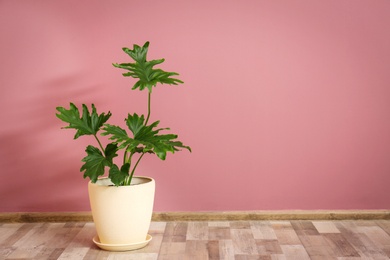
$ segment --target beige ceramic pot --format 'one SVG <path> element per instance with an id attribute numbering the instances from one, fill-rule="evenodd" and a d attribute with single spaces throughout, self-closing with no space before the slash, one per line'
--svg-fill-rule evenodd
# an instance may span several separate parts
<path id="1" fill-rule="evenodd" d="M 89 182 L 88 187 L 91 209 L 98 237 L 100 243 L 110 245 L 127 245 L 136 244 L 145 241 L 147 237 L 153 210 L 155 187 L 155 182 L 152 178 L 136 176 L 132 180 L 132 185 L 128 186 L 121 186 L 117 187 L 112 185 L 111 181 L 107 178 L 100 179 L 95 183 Z"/>

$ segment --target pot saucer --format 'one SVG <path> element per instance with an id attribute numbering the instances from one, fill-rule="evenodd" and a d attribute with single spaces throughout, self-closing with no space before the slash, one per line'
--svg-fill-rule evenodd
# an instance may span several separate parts
<path id="1" fill-rule="evenodd" d="M 96 236 L 93 238 L 93 242 L 100 248 L 104 250 L 111 251 L 127 251 L 139 249 L 146 246 L 152 239 L 152 236 L 148 234 L 145 240 L 145 241 L 135 243 L 127 244 L 105 244 L 101 243 L 99 238 L 100 237 Z"/>

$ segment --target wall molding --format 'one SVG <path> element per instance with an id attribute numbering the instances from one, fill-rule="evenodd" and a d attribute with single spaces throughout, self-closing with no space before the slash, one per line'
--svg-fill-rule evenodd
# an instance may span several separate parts
<path id="1" fill-rule="evenodd" d="M 0 213 L 0 223 L 25 223 L 46 222 L 89 222 L 93 221 L 92 217 L 91 212 L 14 212 L 12 213 Z"/>
<path id="2" fill-rule="evenodd" d="M 286 210 L 282 211 L 235 211 L 195 212 L 153 212 L 152 221 L 229 221 L 252 220 L 339 220 L 379 220 L 381 219 L 390 220 L 390 210 Z M 0 223 L 21 223 L 44 222 L 93 222 L 91 212 L 16 212 L 14 213 L 0 213 Z"/>
<path id="3" fill-rule="evenodd" d="M 336 211 L 322 210 L 285 210 L 281 211 L 250 211 L 204 212 L 158 212 L 154 213 L 153 218 L 154 221 L 229 221 L 252 220 L 360 220 L 367 220 L 390 219 L 390 210 L 340 210 Z"/>

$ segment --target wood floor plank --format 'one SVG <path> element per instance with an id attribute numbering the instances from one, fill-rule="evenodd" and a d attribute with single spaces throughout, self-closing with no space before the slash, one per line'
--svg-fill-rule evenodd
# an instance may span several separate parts
<path id="1" fill-rule="evenodd" d="M 0 232 L 0 246 L 2 246 L 5 241 L 9 239 L 23 224 L 22 223 L 18 223 L 14 224 L 15 223 L 9 224 L 10 223 L 5 223 L 1 225 L 0 228 L 2 232 Z"/>
<path id="2" fill-rule="evenodd" d="M 290 221 L 236 221 L 202 222 L 152 222 L 149 231 L 153 238 L 149 245 L 139 250 L 123 252 L 110 252 L 99 249 L 91 240 L 96 235 L 94 223 L 88 222 L 48 223 L 20 223 L 16 224 L 4 223 L 0 225 L 0 260 L 22 259 L 29 260 L 64 259 L 95 259 L 180 260 L 244 260 L 261 259 L 268 260 L 272 259 L 325 260 L 371 259 L 378 260 L 390 258 L 390 220 L 322 221 L 296 220 Z"/>
<path id="3" fill-rule="evenodd" d="M 386 233 L 390 235 L 390 222 L 385 220 L 378 220 L 374 222 L 376 224 L 383 229 Z"/>
<path id="4" fill-rule="evenodd" d="M 270 260 L 272 259 L 271 256 L 257 255 L 236 255 L 235 258 L 235 260 Z"/>
<path id="5" fill-rule="evenodd" d="M 292 226 L 290 221 L 270 221 L 270 223 L 273 229 L 277 230 L 288 229 L 292 229 Z"/>
<path id="6" fill-rule="evenodd" d="M 337 228 L 334 223 L 327 221 L 314 221 L 312 222 L 315 227 L 319 233 L 340 233 L 340 232 Z"/>
<path id="7" fill-rule="evenodd" d="M 234 253 L 235 254 L 256 255 L 258 254 L 256 242 L 255 241 L 252 233 L 250 229 L 231 229 L 231 235 L 233 243 Z"/>
<path id="8" fill-rule="evenodd" d="M 390 235 L 386 233 L 383 229 L 378 226 L 372 226 L 368 227 L 366 226 L 364 227 L 359 227 L 358 229 L 359 233 L 363 233 L 368 235 L 373 241 L 374 242 L 380 245 L 385 246 L 390 245 Z"/>
<path id="9" fill-rule="evenodd" d="M 79 259 L 83 259 L 88 252 L 89 251 L 89 247 L 79 247 L 75 248 L 70 248 L 66 250 L 64 250 L 58 259 L 61 260 L 70 260 Z"/>
<path id="10" fill-rule="evenodd" d="M 356 232 L 356 225 L 353 225 L 349 222 L 340 222 L 342 223 L 337 223 L 337 227 L 341 232 L 348 242 L 352 245 L 362 258 L 382 259 L 386 259 L 388 258 L 384 252 L 379 248 L 378 248 L 376 244 L 368 238 L 366 234 Z M 371 226 L 371 223 L 365 223 L 369 226 Z M 363 226 L 360 223 L 359 226 Z"/>
<path id="11" fill-rule="evenodd" d="M 231 239 L 231 237 L 230 228 L 226 227 L 209 227 L 208 230 L 208 236 L 209 240 L 218 240 L 227 239 Z"/>
<path id="12" fill-rule="evenodd" d="M 32 228 L 36 227 L 36 224 L 32 223 L 27 223 L 22 225 L 17 229 L 17 230 L 4 241 L 3 242 L 1 245 L 5 247 L 7 246 L 11 246 L 21 239 L 22 239 L 22 237 L 26 235 Z M 37 225 L 42 225 L 40 224 L 39 224 Z"/>
<path id="13" fill-rule="evenodd" d="M 362 257 L 364 257 L 376 259 L 387 259 L 390 257 L 389 256 L 386 252 L 384 247 L 377 244 L 370 239 L 366 234 L 359 233 L 355 235 L 359 238 L 360 243 L 357 243 L 356 240 L 351 240 L 350 243 L 352 244 Z M 348 239 L 350 238 L 349 236 Z"/>
<path id="14" fill-rule="evenodd" d="M 209 221 L 208 224 L 209 227 L 230 227 L 230 222 L 226 221 Z"/>
<path id="15" fill-rule="evenodd" d="M 283 227 L 277 226 L 274 230 L 275 233 L 280 245 L 298 245 L 301 243 L 299 238 L 292 226 L 281 226 Z"/>
<path id="16" fill-rule="evenodd" d="M 76 225 L 75 224 L 76 223 L 68 223 L 62 227 L 59 227 L 55 236 L 50 240 L 49 241 L 47 246 L 53 248 L 63 248 L 65 249 L 72 241 L 75 237 L 81 230 L 84 227 L 79 225 L 80 223 Z M 89 235 L 89 237 L 82 238 L 86 240 L 92 242 L 92 239 Z M 90 223 L 81 223 L 84 225 L 88 225 L 90 226 L 94 224 Z M 75 225 L 68 225 L 70 224 L 74 224 Z"/>
<path id="17" fill-rule="evenodd" d="M 10 254 L 17 249 L 14 247 L 0 247 L 0 259 L 7 259 Z"/>
<path id="18" fill-rule="evenodd" d="M 233 241 L 231 240 L 220 240 L 219 243 L 219 250 L 220 260 L 235 260 L 234 248 Z"/>
<path id="19" fill-rule="evenodd" d="M 203 260 L 208 259 L 209 254 L 207 245 L 208 241 L 204 240 L 188 240 L 186 243 L 184 258 L 184 259 L 193 260 Z"/>
<path id="20" fill-rule="evenodd" d="M 163 241 L 164 233 L 166 226 L 166 222 L 152 222 L 148 233 L 152 236 L 152 239 L 146 247 L 139 249 L 133 252 L 140 253 L 151 253 L 159 255 L 157 254 L 160 252 L 162 241 Z M 149 256 L 147 257 L 151 257 L 153 256 Z"/>
<path id="21" fill-rule="evenodd" d="M 42 256 L 37 256 L 36 259 L 43 260 L 45 259 L 50 260 L 55 260 L 59 258 L 62 253 L 64 249 L 60 248 L 51 249 L 51 248 L 47 250 L 50 252 L 46 258 L 45 254 L 42 254 Z M 44 250 L 40 252 L 44 252 L 42 253 L 46 252 Z M 96 257 L 95 259 L 97 259 Z"/>
<path id="22" fill-rule="evenodd" d="M 297 220 L 295 221 L 291 221 L 291 224 L 297 235 L 319 235 L 319 233 L 312 221 L 301 221 Z"/>
<path id="23" fill-rule="evenodd" d="M 271 259 L 274 260 L 287 260 L 286 256 L 283 254 L 273 254 L 272 256 L 271 254 Z"/>
<path id="24" fill-rule="evenodd" d="M 33 227 L 22 237 L 12 245 L 16 247 L 22 248 L 25 247 L 27 248 L 36 246 L 43 242 L 41 238 L 45 239 L 45 235 L 50 235 L 46 233 L 47 229 L 46 226 L 45 227 L 43 223 L 40 223 L 40 224 Z M 63 223 L 59 225 L 63 226 Z M 53 233 L 53 237 L 55 234 L 57 233 Z M 34 237 L 34 239 L 31 238 Z"/>
<path id="25" fill-rule="evenodd" d="M 89 249 L 89 250 L 86 254 L 84 258 L 85 259 L 108 259 L 109 255 L 112 254 L 112 253 L 108 251 L 102 250 L 95 246 L 94 246 Z"/>
<path id="26" fill-rule="evenodd" d="M 186 246 L 186 242 L 164 242 L 164 239 L 163 242 L 162 241 L 158 259 L 168 259 L 166 260 L 175 259 L 180 259 L 180 257 L 182 258 L 185 254 Z"/>
<path id="27" fill-rule="evenodd" d="M 252 232 L 255 239 L 275 240 L 277 239 L 275 232 L 270 223 L 266 221 L 253 221 L 251 222 L 250 223 Z"/>
<path id="28" fill-rule="evenodd" d="M 108 256 L 107 260 L 157 260 L 158 258 L 158 254 L 154 253 L 135 253 L 128 251 L 130 252 L 120 252 L 112 253 Z"/>
<path id="29" fill-rule="evenodd" d="M 149 232 L 154 233 L 154 234 L 159 233 L 163 234 L 165 231 L 165 230 L 167 223 L 165 222 L 151 222 L 149 230 Z"/>
<path id="30" fill-rule="evenodd" d="M 96 234 L 96 232 L 93 223 L 87 223 L 82 226 L 78 225 L 72 226 L 65 226 L 65 228 L 76 228 L 74 232 L 76 233 L 64 250 L 62 254 L 60 255 L 59 259 L 83 259 L 88 252 L 91 247 L 94 246 L 92 239 Z"/>
<path id="31" fill-rule="evenodd" d="M 0 227 L 0 259 L 4 259 L 8 257 L 11 253 L 17 249 L 18 248 L 11 246 L 23 235 L 21 234 L 16 234 L 16 232 L 20 229 L 23 224 L 21 223 L 3 223 Z"/>
<path id="32" fill-rule="evenodd" d="M 359 233 L 363 233 L 367 235 L 371 241 L 373 241 L 376 246 L 390 258 L 390 235 L 381 228 L 382 227 L 376 226 L 358 226 L 357 229 Z"/>
<path id="33" fill-rule="evenodd" d="M 320 235 L 299 235 L 299 237 L 308 254 L 311 258 L 316 258 L 329 257 L 329 259 L 336 259 L 335 253 L 334 252 L 332 248 L 324 237 Z"/>
<path id="34" fill-rule="evenodd" d="M 323 234 L 323 235 L 329 244 L 333 251 L 336 257 L 360 257 L 359 253 L 356 250 L 341 234 L 329 233 L 325 233 L 327 234 Z"/>
<path id="35" fill-rule="evenodd" d="M 206 222 L 189 222 L 188 225 L 186 236 L 186 240 L 208 240 L 208 223 Z"/>
<path id="36" fill-rule="evenodd" d="M 166 225 L 163 241 L 164 242 L 185 242 L 186 240 L 186 236 L 188 227 L 188 223 L 186 222 L 168 222 Z"/>
<path id="37" fill-rule="evenodd" d="M 310 259 L 313 260 L 337 260 L 340 258 L 328 256 L 320 256 L 316 255 L 312 256 L 310 254 Z M 371 259 L 365 259 L 368 260 L 373 260 Z"/>
<path id="38" fill-rule="evenodd" d="M 251 222 L 245 221 L 234 221 L 230 223 L 230 227 L 233 229 L 249 229 L 251 228 L 250 223 Z"/>
<path id="39" fill-rule="evenodd" d="M 163 239 L 163 234 L 156 233 L 150 232 L 152 239 L 147 246 L 138 250 L 137 251 L 137 252 L 144 253 L 159 253 Z"/>
<path id="40" fill-rule="evenodd" d="M 287 259 L 311 260 L 305 249 L 302 245 L 281 245 L 282 250 Z"/>
<path id="41" fill-rule="evenodd" d="M 260 239 L 262 240 L 256 240 L 257 249 L 260 256 L 261 255 L 267 255 L 278 254 L 282 254 L 283 252 L 277 240 L 266 240 Z"/>
<path id="42" fill-rule="evenodd" d="M 95 227 L 93 223 L 86 223 L 85 225 L 81 226 L 77 226 L 75 229 L 75 235 L 67 247 L 67 248 L 72 247 L 89 247 L 93 246 L 93 242 L 92 240 L 95 235 L 96 237 L 96 234 Z"/>
<path id="43" fill-rule="evenodd" d="M 218 260 L 220 259 L 219 248 L 219 241 L 217 240 L 211 240 L 207 242 L 208 259 L 211 260 Z"/>
<path id="44" fill-rule="evenodd" d="M 37 225 L 35 225 L 17 241 L 12 245 L 17 248 L 7 257 L 12 258 L 27 258 L 31 257 L 32 258 L 38 255 L 40 251 L 44 249 L 45 242 L 55 236 L 55 232 L 53 233 L 47 232 L 47 227 L 44 223 L 40 223 Z"/>

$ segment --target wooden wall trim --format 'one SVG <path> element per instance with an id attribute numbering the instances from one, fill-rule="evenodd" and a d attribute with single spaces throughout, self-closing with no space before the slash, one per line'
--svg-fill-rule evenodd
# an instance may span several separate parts
<path id="1" fill-rule="evenodd" d="M 0 213 L 0 222 L 7 223 L 14 223 L 12 222 L 21 223 L 47 222 L 89 222 L 93 221 L 92 217 L 91 212 L 19 212 L 15 213 Z"/>
<path id="2" fill-rule="evenodd" d="M 256 220 L 367 220 L 390 219 L 390 210 L 336 210 L 332 211 L 328 210 L 287 210 L 283 211 L 230 211 L 224 212 L 220 211 L 212 212 L 153 212 L 152 221 L 223 221 Z M 16 222 L 20 223 L 41 222 L 89 222 L 93 221 L 91 212 L 19 212 L 15 213 L 0 213 L 0 223 L 12 223 Z"/>
<path id="3" fill-rule="evenodd" d="M 247 220 L 358 220 L 390 219 L 390 210 L 351 210 L 327 211 L 319 210 L 315 211 L 305 210 L 286 210 L 284 211 L 244 211 L 230 212 L 232 211 L 224 212 L 180 212 L 154 213 L 153 218 L 156 221 L 224 221 Z"/>

